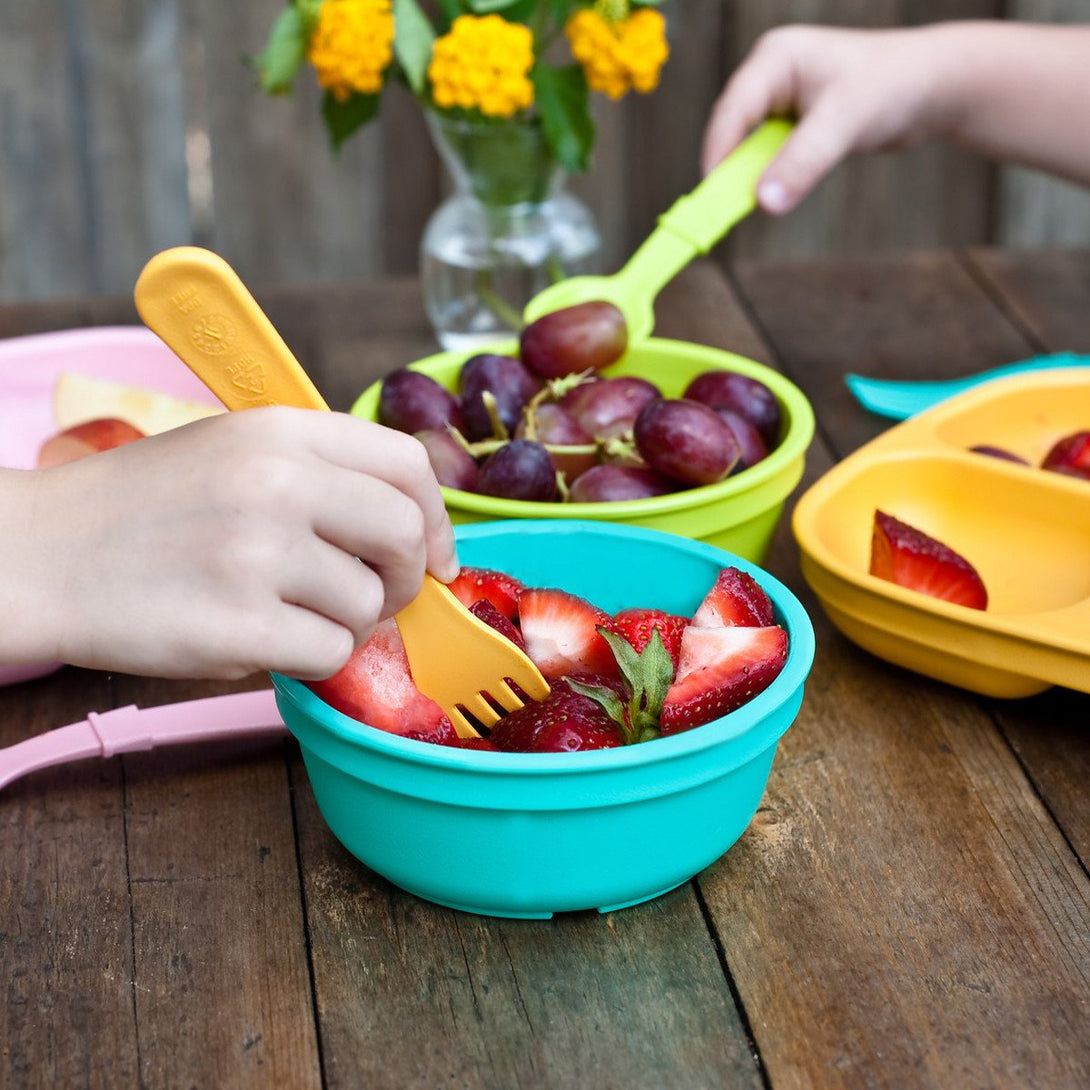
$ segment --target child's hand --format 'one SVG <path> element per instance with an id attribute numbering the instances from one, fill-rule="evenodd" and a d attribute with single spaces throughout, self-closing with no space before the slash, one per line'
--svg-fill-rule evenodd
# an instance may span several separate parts
<path id="1" fill-rule="evenodd" d="M 937 136 L 997 160 L 1016 162 L 1090 186 L 1090 142 L 1072 138 L 1072 120 L 1090 99 L 1090 25 L 1046 25 L 984 20 L 944 22 L 916 28 L 881 30 L 850 30 L 800 26 L 781 27 L 765 34 L 730 79 L 710 115 L 704 138 L 703 165 L 707 172 L 755 126 L 772 114 L 796 116 L 798 125 L 758 184 L 758 200 L 765 212 L 780 213 L 793 209 L 833 167 L 852 153 L 899 148 Z"/>
<path id="2" fill-rule="evenodd" d="M 15 662 L 36 658 L 151 675 L 236 678 L 264 668 L 311 679 L 334 673 L 378 622 L 408 604 L 419 589 L 426 567 L 444 582 L 458 573 L 453 533 L 423 447 L 413 438 L 344 414 L 268 407 L 226 414 L 50 470 L 4 476 L 0 493 L 7 535 L 19 535 L 0 549 L 17 586 L 0 588 L 25 630 L 0 636 L 0 654 Z"/>
<path id="3" fill-rule="evenodd" d="M 908 144 L 925 136 L 936 121 L 932 92 L 936 59 L 922 30 L 867 31 L 790 25 L 766 33 L 730 79 L 713 108 L 704 137 L 703 166 L 706 173 L 755 126 L 769 116 L 796 116 L 798 125 L 758 185 L 758 200 L 765 212 L 782 213 L 793 209 L 834 166 L 853 152 L 891 148 Z"/>

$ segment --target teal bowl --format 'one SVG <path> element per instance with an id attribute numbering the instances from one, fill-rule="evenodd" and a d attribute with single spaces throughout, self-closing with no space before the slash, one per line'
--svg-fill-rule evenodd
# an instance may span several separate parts
<path id="1" fill-rule="evenodd" d="M 771 596 L 778 621 L 789 631 L 789 659 L 773 684 L 737 711 L 691 731 L 618 749 L 574 753 L 520 754 L 462 750 L 405 739 L 367 726 L 330 708 L 299 681 L 273 674 L 279 710 L 300 747 L 318 807 L 335 837 L 360 861 L 401 888 L 433 902 L 484 915 L 543 918 L 556 912 L 597 908 L 602 913 L 645 901 L 684 883 L 725 853 L 747 827 L 761 800 L 779 739 L 797 716 L 814 653 L 814 632 L 805 610 L 787 588 L 758 567 L 707 544 L 654 530 L 597 522 L 518 520 L 457 527 L 461 563 L 503 570 L 530 585 L 564 587 L 611 612 L 636 604 L 691 615 L 723 567 L 733 564 L 753 575 Z"/>
<path id="2" fill-rule="evenodd" d="M 801 390 L 783 375 L 760 363 L 713 347 L 662 338 L 650 338 L 630 347 L 622 359 L 602 372 L 605 376 L 637 376 L 654 382 L 666 397 L 679 397 L 693 377 L 712 369 L 731 370 L 759 380 L 769 387 L 781 407 L 782 423 L 778 446 L 761 462 L 721 482 L 644 499 L 608 503 L 547 503 L 505 499 L 449 488 L 442 489 L 450 517 L 455 524 L 508 519 L 591 520 L 656 529 L 701 540 L 760 564 L 765 558 L 786 501 L 802 478 L 807 450 L 814 436 L 815 420 L 811 405 Z M 410 365 L 451 390 L 456 390 L 459 370 L 471 352 L 443 352 Z M 381 384 L 373 383 L 357 399 L 350 412 L 373 421 L 377 419 Z M 503 354 L 517 355 L 517 342 L 494 345 L 491 350 Z"/>

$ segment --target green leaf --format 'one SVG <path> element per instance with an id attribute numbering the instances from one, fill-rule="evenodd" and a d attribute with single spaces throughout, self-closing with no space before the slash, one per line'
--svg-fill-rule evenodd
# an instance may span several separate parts
<path id="1" fill-rule="evenodd" d="M 466 5 L 471 12 L 478 15 L 497 13 L 503 14 L 509 21 L 520 21 L 525 20 L 536 5 L 535 0 L 467 0 Z"/>
<path id="2" fill-rule="evenodd" d="M 463 6 L 460 0 L 438 0 L 438 4 L 442 18 L 437 24 L 440 33 L 445 33 L 450 24 L 463 12 Z"/>
<path id="3" fill-rule="evenodd" d="M 399 64 L 413 92 L 419 96 L 426 93 L 427 83 L 427 69 L 431 59 L 435 35 L 430 21 L 416 0 L 393 0 L 393 11 L 395 24 L 394 50 Z"/>
<path id="4" fill-rule="evenodd" d="M 289 92 L 304 61 L 309 32 L 309 25 L 301 12 L 295 6 L 288 6 L 275 20 L 265 47 L 255 60 L 261 89 L 270 94 L 285 94 Z"/>
<path id="5" fill-rule="evenodd" d="M 618 719 L 608 707 L 606 709 L 621 726 L 629 743 L 636 742 L 659 736 L 659 721 L 664 698 L 674 678 L 674 666 L 658 629 L 654 629 L 644 649 L 639 654 L 627 640 L 603 626 L 598 626 L 597 630 L 610 646 L 620 669 L 629 696 L 627 706 L 623 711 L 623 719 Z M 598 700 L 605 707 L 604 701 Z"/>
<path id="6" fill-rule="evenodd" d="M 574 691 L 591 699 L 600 705 L 621 729 L 625 730 L 625 712 L 623 703 L 614 691 L 607 686 L 584 683 L 567 675 L 564 680 Z"/>
<path id="7" fill-rule="evenodd" d="M 578 65 L 555 67 L 538 62 L 531 74 L 535 92 L 535 104 L 541 119 L 545 138 L 557 160 L 564 169 L 572 173 L 581 173 L 588 169 L 595 136 L 594 126 L 589 113 L 587 84 L 583 69 Z"/>
<path id="8" fill-rule="evenodd" d="M 346 101 L 340 101 L 327 90 L 322 101 L 322 114 L 334 151 L 339 150 L 342 144 L 354 133 L 374 118 L 378 111 L 381 95 L 354 93 Z"/>

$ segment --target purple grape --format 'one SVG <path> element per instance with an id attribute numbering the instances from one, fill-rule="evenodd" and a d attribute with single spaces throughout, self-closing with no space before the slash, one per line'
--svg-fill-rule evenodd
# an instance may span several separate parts
<path id="1" fill-rule="evenodd" d="M 737 413 L 755 426 L 770 449 L 778 442 L 782 413 L 778 402 L 768 386 L 754 378 L 726 370 L 711 370 L 696 376 L 685 389 L 682 396 L 705 404 L 715 409 L 728 409 Z"/>
<path id="2" fill-rule="evenodd" d="M 758 430 L 747 420 L 731 410 L 725 409 L 716 409 L 717 414 L 725 421 L 732 432 L 740 448 L 740 456 L 734 472 L 738 472 L 758 463 L 768 455 L 767 445 Z"/>
<path id="3" fill-rule="evenodd" d="M 649 469 L 628 466 L 603 464 L 591 468 L 578 477 L 571 486 L 570 497 L 573 502 L 611 502 L 646 498 L 666 494 L 677 490 L 677 485 Z"/>
<path id="4" fill-rule="evenodd" d="M 715 483 L 729 475 L 739 458 L 739 445 L 727 424 L 713 409 L 699 402 L 687 399 L 661 399 L 650 403 L 641 411 L 634 424 L 634 436 L 638 450 L 651 468 L 681 483 L 694 486 Z"/>
<path id="5" fill-rule="evenodd" d="M 494 397 L 496 412 L 509 434 L 514 431 L 525 405 L 542 385 L 518 360 L 511 357 L 493 354 L 479 354 L 466 361 L 461 370 L 459 379 L 462 398 L 463 433 L 472 441 L 495 438 L 493 424 L 484 403 L 483 395 L 487 390 Z"/>
<path id="6" fill-rule="evenodd" d="M 534 501 L 555 501 L 559 496 L 556 478 L 556 469 L 552 459 L 545 447 L 534 441 L 515 438 L 487 457 L 479 471 L 476 492 L 501 498 Z"/>
<path id="7" fill-rule="evenodd" d="M 441 428 L 448 422 L 459 428 L 461 421 L 461 409 L 458 399 L 427 374 L 401 367 L 383 379 L 379 398 L 378 419 L 383 425 L 412 434 L 422 430 Z"/>
<path id="8" fill-rule="evenodd" d="M 661 391 L 650 381 L 634 376 L 620 376 L 589 381 L 571 390 L 561 399 L 561 404 L 590 435 L 603 439 L 615 437 L 630 431 L 639 412 L 648 403 L 662 396 Z"/>
<path id="9" fill-rule="evenodd" d="M 476 461 L 453 437 L 446 429 L 429 429 L 415 433 L 415 437 L 425 446 L 431 466 L 440 485 L 467 491 L 476 491 L 478 468 Z"/>
<path id="10" fill-rule="evenodd" d="M 623 355 L 627 347 L 627 325 L 623 314 L 614 304 L 604 301 L 591 301 L 549 312 L 525 327 L 520 336 L 520 359 L 530 371 L 543 378 L 550 379 L 589 370 L 598 370 L 614 362 Z"/>
<path id="11" fill-rule="evenodd" d="M 515 431 L 515 437 L 533 439 L 547 446 L 556 468 L 563 474 L 565 481 L 570 482 L 597 462 L 597 452 L 593 439 L 560 405 L 550 402 L 544 402 L 526 412 Z M 581 448 L 587 449 L 568 450 L 563 448 Z"/>

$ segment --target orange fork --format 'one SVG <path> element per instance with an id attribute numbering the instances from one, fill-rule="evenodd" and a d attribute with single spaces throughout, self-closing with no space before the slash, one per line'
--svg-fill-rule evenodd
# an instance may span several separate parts
<path id="1" fill-rule="evenodd" d="M 230 410 L 277 404 L 324 410 L 329 407 L 236 273 L 215 253 L 196 247 L 179 247 L 159 253 L 148 262 L 137 281 L 134 294 L 138 312 L 149 329 L 156 333 Z M 530 658 L 512 642 L 470 613 L 447 587 L 428 574 L 417 598 L 396 615 L 415 685 L 443 709 L 462 738 L 479 737 L 465 711 L 487 727 L 496 723 L 502 711 L 517 710 L 524 703 L 509 681 L 535 700 L 546 697 L 550 687 Z"/>

